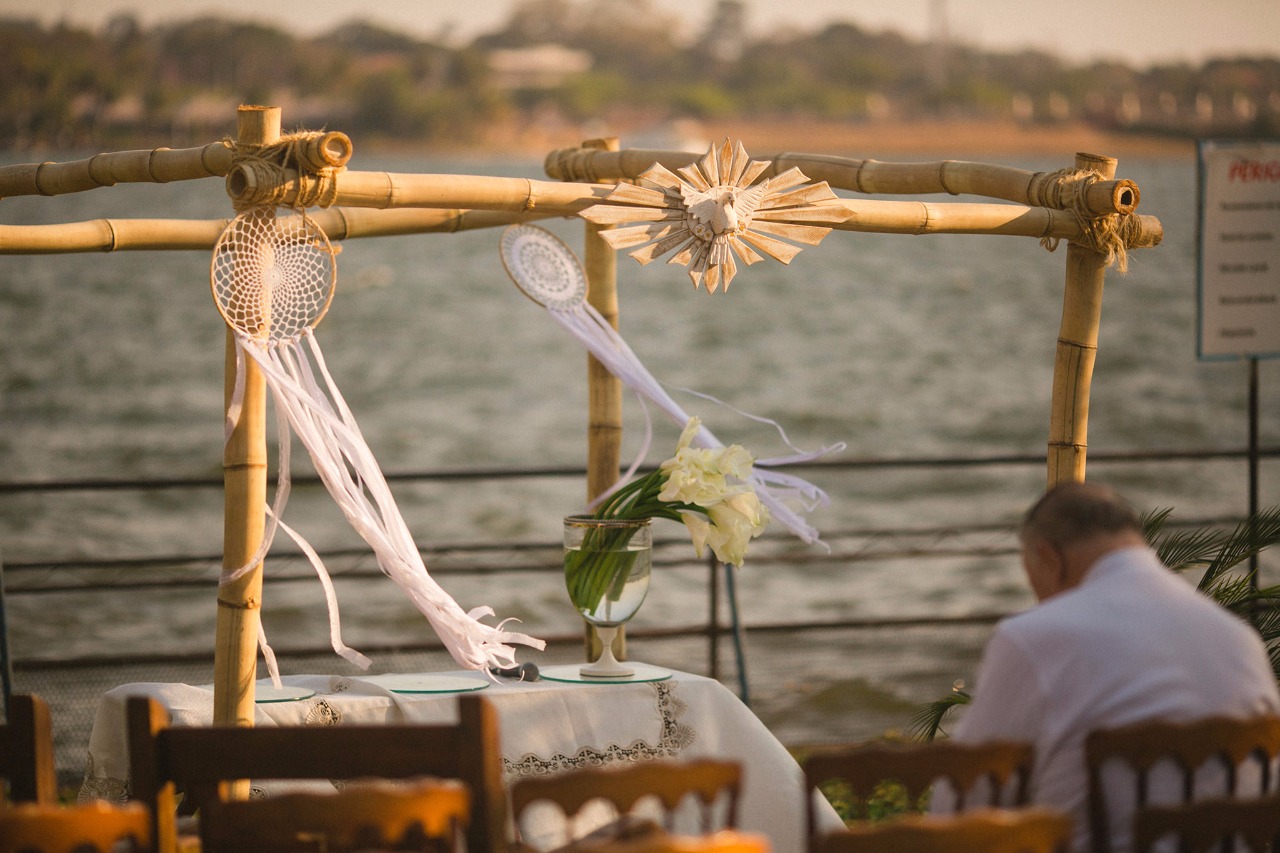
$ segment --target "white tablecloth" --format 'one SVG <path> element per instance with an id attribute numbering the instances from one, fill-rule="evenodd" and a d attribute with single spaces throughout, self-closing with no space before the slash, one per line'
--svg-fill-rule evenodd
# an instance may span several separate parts
<path id="1" fill-rule="evenodd" d="M 744 767 L 743 794 L 740 804 L 740 828 L 768 835 L 776 853 L 800 853 L 804 848 L 804 797 L 801 771 L 789 753 L 737 697 L 716 680 L 676 671 L 670 680 L 644 683 L 580 684 L 548 681 L 488 683 L 481 694 L 492 701 L 498 712 L 504 769 L 508 780 L 584 766 L 599 766 L 640 760 L 715 757 L 739 761 Z M 456 719 L 455 694 L 397 694 L 358 678 L 339 676 L 286 676 L 283 683 L 316 691 L 308 700 L 256 704 L 256 726 L 450 722 Z M 152 695 L 167 707 L 175 725 L 212 725 L 212 687 L 165 683 L 134 683 L 114 688 L 100 699 L 91 736 L 82 799 L 124 800 L 128 791 L 128 754 L 125 739 L 124 703 L 127 695 Z M 819 794 L 819 813 L 825 825 L 840 826 L 839 816 Z M 483 673 L 441 673 L 489 682 Z"/>

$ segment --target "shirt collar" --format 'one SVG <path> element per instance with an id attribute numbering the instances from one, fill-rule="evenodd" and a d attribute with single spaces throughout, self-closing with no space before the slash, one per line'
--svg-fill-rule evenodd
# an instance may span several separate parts
<path id="1" fill-rule="evenodd" d="M 1145 566 L 1159 566 L 1160 562 L 1154 550 L 1147 546 L 1131 546 L 1110 551 L 1094 562 L 1086 573 L 1082 583 L 1088 583 Z"/>

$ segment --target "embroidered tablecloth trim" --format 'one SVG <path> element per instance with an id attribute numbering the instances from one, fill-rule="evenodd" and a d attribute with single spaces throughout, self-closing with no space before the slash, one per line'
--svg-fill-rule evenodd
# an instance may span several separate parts
<path id="1" fill-rule="evenodd" d="M 517 760 L 503 759 L 504 773 L 508 779 L 548 774 L 573 769 L 676 757 L 696 740 L 695 729 L 679 721 L 687 709 L 687 704 L 675 695 L 672 682 L 657 682 L 650 685 L 655 690 L 655 706 L 661 722 L 660 737 L 656 744 L 637 739 L 629 745 L 612 744 L 602 747 L 583 747 L 571 755 L 559 753 L 546 758 L 529 752 Z"/>

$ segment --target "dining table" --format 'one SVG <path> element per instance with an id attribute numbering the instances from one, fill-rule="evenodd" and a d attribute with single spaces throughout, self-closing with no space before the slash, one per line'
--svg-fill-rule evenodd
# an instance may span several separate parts
<path id="1" fill-rule="evenodd" d="M 535 680 L 515 680 L 477 671 L 370 675 L 284 675 L 277 686 L 266 680 L 256 684 L 255 726 L 438 723 L 456 722 L 456 695 L 479 690 L 497 710 L 505 782 L 583 767 L 607 767 L 648 760 L 684 760 L 705 757 L 737 761 L 743 768 L 738 827 L 767 836 L 775 853 L 800 853 L 805 849 L 806 791 L 800 766 L 790 752 L 731 690 L 713 678 L 638 664 L 636 676 L 626 679 L 583 679 L 575 665 L 545 667 Z M 104 800 L 122 802 L 129 797 L 129 769 L 125 719 L 126 698 L 141 695 L 155 698 L 168 710 L 173 726 L 213 725 L 213 686 L 141 681 L 117 686 L 100 697 L 92 728 L 80 801 Z M 521 826 L 521 839 L 535 847 L 562 843 L 566 827 L 543 817 L 541 825 Z M 820 830 L 842 826 L 840 817 L 822 794 L 811 791 Z M 590 832 L 593 825 L 573 824 L 574 836 Z"/>

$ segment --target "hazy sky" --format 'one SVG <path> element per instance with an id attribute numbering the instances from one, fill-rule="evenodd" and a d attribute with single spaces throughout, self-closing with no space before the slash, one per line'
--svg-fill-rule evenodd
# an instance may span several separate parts
<path id="1" fill-rule="evenodd" d="M 816 27 L 832 20 L 848 20 L 870 30 L 892 29 L 920 39 L 930 34 L 942 8 L 948 30 L 955 39 L 989 50 L 1013 50 L 1030 46 L 1051 51 L 1073 61 L 1112 57 L 1136 64 L 1246 55 L 1280 56 L 1280 0 L 1076 0 L 1066 3 L 1037 0 L 748 0 L 750 28 L 757 33 L 774 26 Z M 282 27 L 299 27 L 303 35 L 323 31 L 356 17 L 422 36 L 435 36 L 446 30 L 464 38 L 501 24 L 516 0 L 376 0 L 366 3 L 318 0 L 295 3 L 243 0 L 0 0 L 0 15 L 34 17 L 48 24 L 61 18 L 94 27 L 119 12 L 131 12 L 146 24 L 207 14 L 266 20 Z M 654 0 L 661 7 L 677 14 L 695 31 L 705 25 L 716 0 Z"/>

